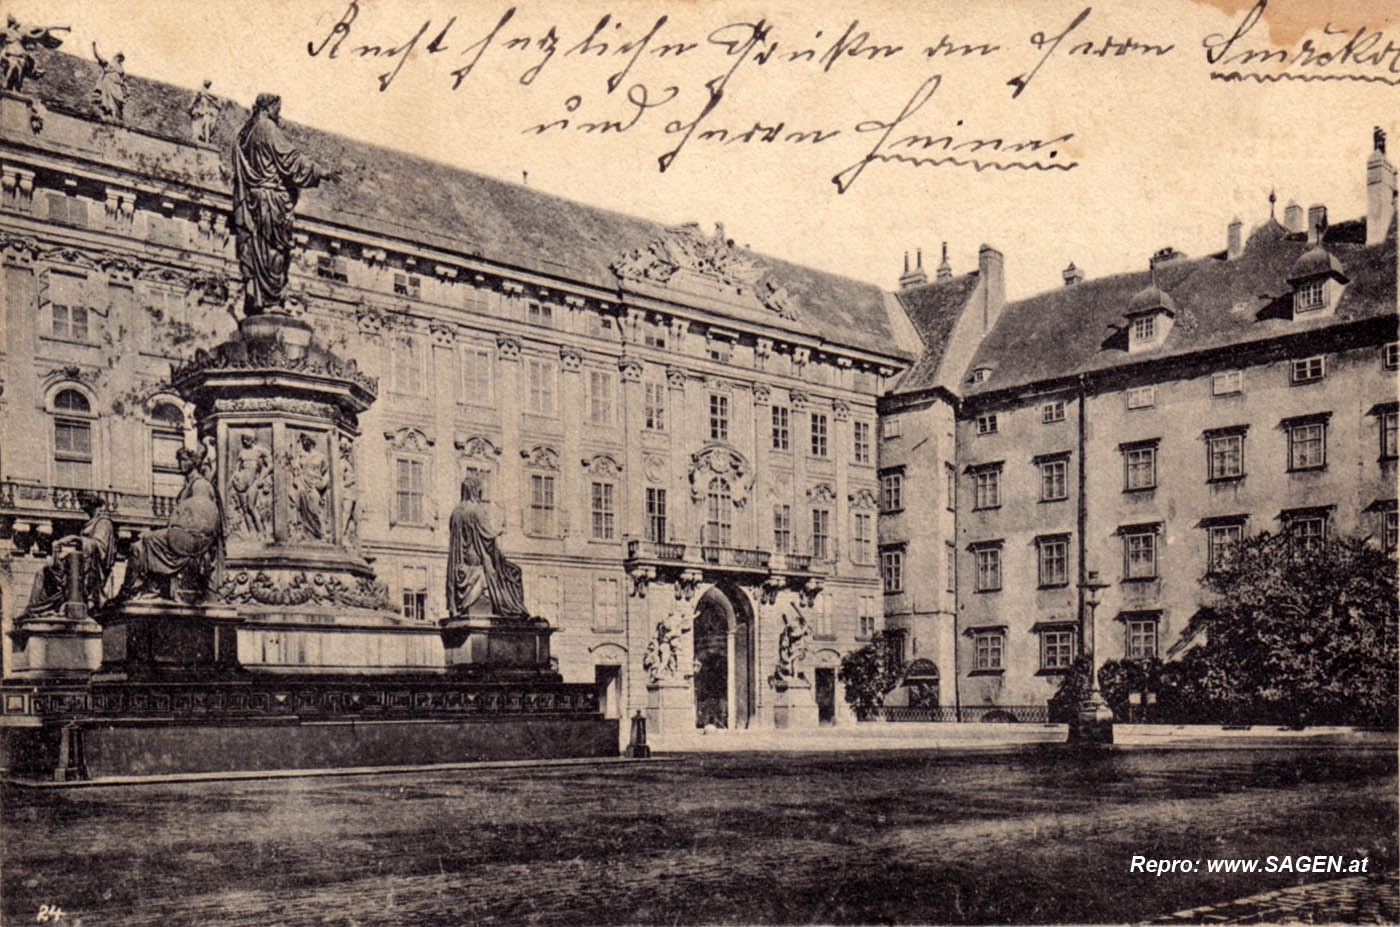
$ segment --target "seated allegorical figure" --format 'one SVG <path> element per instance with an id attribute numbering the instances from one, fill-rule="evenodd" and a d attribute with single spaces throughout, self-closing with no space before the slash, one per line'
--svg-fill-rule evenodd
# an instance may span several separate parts
<path id="1" fill-rule="evenodd" d="M 78 503 L 89 518 L 78 535 L 65 537 L 54 543 L 54 553 L 50 563 L 43 567 L 35 579 L 27 606 L 20 620 L 60 612 L 68 599 L 69 569 L 69 553 L 75 549 L 80 552 L 81 588 L 82 601 L 91 609 L 100 606 L 104 587 L 115 561 L 117 544 L 116 531 L 112 520 L 105 510 L 105 502 L 99 494 L 84 491 L 78 494 Z"/>
<path id="2" fill-rule="evenodd" d="M 449 558 L 446 583 L 448 614 L 454 617 L 467 615 L 472 605 L 485 596 L 489 602 L 491 614 L 510 617 L 529 617 L 524 602 L 522 575 L 519 567 L 505 558 L 497 547 L 497 539 L 504 531 L 494 527 L 486 504 L 483 500 L 481 481 L 474 476 L 462 480 L 460 501 L 451 514 L 449 525 Z"/>
<path id="3" fill-rule="evenodd" d="M 146 532 L 132 545 L 120 599 L 146 595 L 161 598 L 187 597 L 190 591 L 171 590 L 171 579 L 183 573 L 196 596 L 208 585 L 213 572 L 213 557 L 221 534 L 222 516 L 213 483 L 201 469 L 206 453 L 182 448 L 177 454 L 177 462 L 186 481 L 177 497 L 167 527 Z"/>

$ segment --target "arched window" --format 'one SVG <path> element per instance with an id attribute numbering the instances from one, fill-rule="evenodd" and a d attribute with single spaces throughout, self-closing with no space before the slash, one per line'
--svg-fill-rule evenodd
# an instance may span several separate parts
<path id="1" fill-rule="evenodd" d="M 707 518 L 703 543 L 708 545 L 726 547 L 731 546 L 732 538 L 732 498 L 730 486 L 724 478 L 716 477 L 710 481 L 707 496 Z"/>
<path id="2" fill-rule="evenodd" d="M 74 389 L 63 389 L 53 398 L 55 475 L 57 485 L 74 488 L 90 488 L 92 484 L 92 445 L 91 404 L 82 393 Z"/>
<path id="3" fill-rule="evenodd" d="M 157 496 L 176 496 L 184 484 L 180 473 L 176 456 L 177 451 L 184 446 L 184 416 L 179 407 L 170 402 L 158 402 L 150 413 L 151 434 L 152 493 Z"/>

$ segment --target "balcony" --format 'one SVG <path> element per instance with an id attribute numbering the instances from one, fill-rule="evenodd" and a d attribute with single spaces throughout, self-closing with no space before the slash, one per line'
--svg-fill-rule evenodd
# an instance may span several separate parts
<path id="1" fill-rule="evenodd" d="M 7 480 L 0 483 L 0 516 L 7 516 L 7 527 L 19 545 L 27 548 L 36 536 L 41 539 L 50 538 L 54 522 L 82 522 L 85 517 L 78 499 L 82 492 L 92 492 L 103 499 L 108 513 L 119 528 L 135 529 L 165 525 L 174 507 L 174 497 L 125 493 L 112 490 L 87 490 L 76 487 L 51 486 Z"/>
<path id="2" fill-rule="evenodd" d="M 636 539 L 628 540 L 627 560 L 640 560 L 679 564 L 684 561 L 686 548 L 684 544 L 648 541 Z"/>
<path id="3" fill-rule="evenodd" d="M 770 556 L 769 551 L 705 545 L 701 547 L 701 557 L 704 562 L 713 566 L 766 572 L 769 568 Z"/>

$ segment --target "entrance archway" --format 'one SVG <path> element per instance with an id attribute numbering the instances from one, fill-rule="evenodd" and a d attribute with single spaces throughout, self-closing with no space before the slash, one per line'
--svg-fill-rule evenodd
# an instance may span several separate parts
<path id="1" fill-rule="evenodd" d="M 715 586 L 706 591 L 697 604 L 693 625 L 693 641 L 695 664 L 693 683 L 697 728 L 712 725 L 719 728 L 742 729 L 747 727 L 754 711 L 753 662 L 753 613 L 747 598 L 738 589 Z"/>

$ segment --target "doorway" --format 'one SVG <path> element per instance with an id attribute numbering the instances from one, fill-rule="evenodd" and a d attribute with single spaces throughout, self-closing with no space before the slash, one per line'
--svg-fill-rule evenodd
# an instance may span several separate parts
<path id="1" fill-rule="evenodd" d="M 752 612 L 746 598 L 736 589 L 723 589 L 717 586 L 708 590 L 698 602 L 693 626 L 694 668 L 693 687 L 696 712 L 696 726 L 739 729 L 747 728 L 753 712 Z"/>
<path id="2" fill-rule="evenodd" d="M 820 725 L 833 725 L 835 721 L 836 696 L 835 673 L 835 668 L 829 667 L 817 667 L 815 671 L 815 694 L 818 710 L 818 721 Z"/>
<path id="3" fill-rule="evenodd" d="M 616 665 L 595 665 L 595 687 L 599 709 L 605 719 L 616 719 L 620 717 L 621 692 L 621 668 Z"/>

